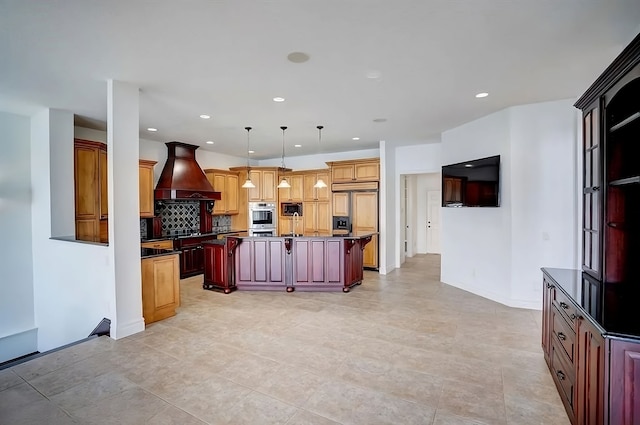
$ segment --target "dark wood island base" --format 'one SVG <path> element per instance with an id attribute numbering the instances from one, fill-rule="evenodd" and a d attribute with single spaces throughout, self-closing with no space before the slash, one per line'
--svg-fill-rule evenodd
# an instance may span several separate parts
<path id="1" fill-rule="evenodd" d="M 226 294 L 236 289 L 245 290 L 283 290 L 287 292 L 300 291 L 338 291 L 349 292 L 351 288 L 362 283 L 363 277 L 363 249 L 373 236 L 372 232 L 364 235 L 326 236 L 272 237 L 229 237 L 204 243 L 205 253 L 205 272 L 204 289 L 222 290 Z"/>

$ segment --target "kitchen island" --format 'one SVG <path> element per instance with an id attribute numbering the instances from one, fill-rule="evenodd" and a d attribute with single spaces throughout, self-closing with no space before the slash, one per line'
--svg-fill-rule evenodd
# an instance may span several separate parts
<path id="1" fill-rule="evenodd" d="M 310 291 L 338 291 L 348 292 L 352 287 L 362 283 L 363 275 L 363 249 L 370 242 L 375 233 L 365 234 L 348 234 L 337 236 L 317 236 L 313 235 L 270 237 L 228 237 L 225 244 L 213 241 L 204 243 L 205 250 L 219 250 L 216 255 L 205 255 L 205 279 L 204 288 L 223 290 L 227 293 L 235 289 L 244 290 L 283 290 L 290 292 L 295 290 Z M 217 265 L 215 260 L 225 258 L 228 263 Z M 207 279 L 207 275 L 219 277 L 215 282 L 211 279 Z"/>

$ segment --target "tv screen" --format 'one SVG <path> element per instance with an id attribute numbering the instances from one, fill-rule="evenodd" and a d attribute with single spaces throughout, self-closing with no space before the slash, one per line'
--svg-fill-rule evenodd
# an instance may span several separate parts
<path id="1" fill-rule="evenodd" d="M 499 193 L 500 161 L 500 155 L 442 166 L 442 207 L 498 207 L 500 199 Z"/>

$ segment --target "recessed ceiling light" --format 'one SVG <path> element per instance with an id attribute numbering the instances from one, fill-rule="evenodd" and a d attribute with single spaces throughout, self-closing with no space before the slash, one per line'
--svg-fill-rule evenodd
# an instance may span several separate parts
<path id="1" fill-rule="evenodd" d="M 358 137 L 354 137 L 353 136 L 352 140 L 356 141 L 361 139 Z"/>
<path id="2" fill-rule="evenodd" d="M 212 118 L 210 116 L 205 114 L 201 114 L 200 117 L 200 118 L 204 119 L 208 119 Z"/>
<path id="3" fill-rule="evenodd" d="M 295 144 L 294 147 L 298 148 L 303 146 L 299 144 Z"/>
<path id="4" fill-rule="evenodd" d="M 285 98 L 281 97 L 274 97 L 273 100 L 275 102 L 284 102 L 285 100 Z"/>
<path id="5" fill-rule="evenodd" d="M 287 57 L 287 58 L 290 62 L 297 63 L 302 63 L 307 62 L 310 58 L 308 54 L 301 52 L 291 52 Z"/>
<path id="6" fill-rule="evenodd" d="M 255 151 L 253 150 L 249 150 L 248 153 L 251 154 L 255 153 Z"/>
<path id="7" fill-rule="evenodd" d="M 155 128 L 150 127 L 146 129 L 148 130 L 146 131 L 152 132 L 156 132 L 158 131 L 157 128 Z"/>
<path id="8" fill-rule="evenodd" d="M 488 96 L 489 94 L 486 92 L 482 92 L 477 94 L 474 96 L 477 98 L 483 98 Z"/>
<path id="9" fill-rule="evenodd" d="M 381 78 L 381 72 L 378 70 L 370 70 L 366 72 L 365 76 L 369 79 L 377 79 Z"/>
<path id="10" fill-rule="evenodd" d="M 465 164 L 464 166 L 468 168 L 474 167 L 473 166 L 473 164 Z"/>
<path id="11" fill-rule="evenodd" d="M 207 144 L 214 144 L 214 141 L 208 140 L 210 141 L 206 141 Z"/>
<path id="12" fill-rule="evenodd" d="M 388 120 L 385 118 L 375 118 L 377 119 L 373 119 L 373 122 L 380 123 L 385 122 Z"/>

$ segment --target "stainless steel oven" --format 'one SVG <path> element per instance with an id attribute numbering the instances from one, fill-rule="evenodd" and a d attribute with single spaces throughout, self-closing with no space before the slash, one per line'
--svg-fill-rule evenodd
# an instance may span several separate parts
<path id="1" fill-rule="evenodd" d="M 276 207 L 275 203 L 261 203 L 253 202 L 249 204 L 249 229 L 275 229 L 277 224 L 276 222 L 277 218 Z"/>

